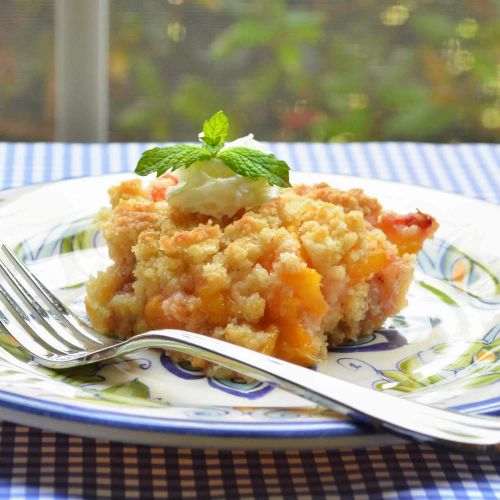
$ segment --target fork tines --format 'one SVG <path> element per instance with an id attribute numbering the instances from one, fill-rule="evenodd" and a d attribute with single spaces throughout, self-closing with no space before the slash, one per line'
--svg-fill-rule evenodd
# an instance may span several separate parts
<path id="1" fill-rule="evenodd" d="M 36 357 L 47 359 L 54 355 L 66 355 L 98 348 L 104 344 L 98 335 L 88 327 L 57 298 L 15 255 L 6 245 L 0 244 L 0 317 L 0 324 L 2 330 L 13 337 Z"/>

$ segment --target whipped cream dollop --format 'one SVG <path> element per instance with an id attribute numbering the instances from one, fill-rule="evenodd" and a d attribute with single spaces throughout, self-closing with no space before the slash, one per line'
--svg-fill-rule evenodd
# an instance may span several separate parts
<path id="1" fill-rule="evenodd" d="M 220 160 L 216 158 L 197 162 L 185 169 L 179 169 L 174 173 L 179 180 L 178 184 L 170 189 L 166 200 L 172 207 L 184 211 L 201 213 L 216 218 L 233 215 L 241 209 L 249 209 L 259 205 L 277 195 L 279 188 L 270 186 L 266 179 L 262 178 L 254 180 L 242 176 L 236 173 Z M 270 153 L 264 145 L 254 139 L 253 133 L 225 145 L 222 150 L 234 147 L 244 147 Z"/>

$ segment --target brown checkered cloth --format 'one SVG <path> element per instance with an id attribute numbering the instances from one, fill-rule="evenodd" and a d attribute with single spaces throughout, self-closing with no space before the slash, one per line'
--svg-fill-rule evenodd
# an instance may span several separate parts
<path id="1" fill-rule="evenodd" d="M 484 455 L 470 455 L 434 450 L 426 446 L 412 445 L 337 451 L 318 450 L 314 451 L 237 451 L 182 449 L 128 445 L 120 443 L 69 436 L 3 422 L 0 427 L 0 499 L 97 498 L 198 498 L 374 498 L 500 498 L 500 460 Z"/>

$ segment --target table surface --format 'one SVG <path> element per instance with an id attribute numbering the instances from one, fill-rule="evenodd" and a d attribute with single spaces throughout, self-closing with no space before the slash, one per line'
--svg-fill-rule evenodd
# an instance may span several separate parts
<path id="1" fill-rule="evenodd" d="M 404 445 L 356 449 L 300 451 L 237 451 L 199 450 L 138 446 L 55 433 L 17 425 L 0 421 L 0 498 L 194 498 L 293 498 L 297 497 L 310 498 L 500 498 L 500 459 L 484 455 L 469 455 L 434 449 L 424 445 Z M 350 144 L 272 143 L 270 149 L 298 171 L 323 172 L 389 180 L 434 188 L 500 203 L 500 146 L 484 144 L 441 145 L 408 143 L 356 143 Z M 113 144 L 0 143 L 0 189 L 4 189 L 69 178 L 133 170 L 140 153 L 152 145 L 141 143 Z"/>

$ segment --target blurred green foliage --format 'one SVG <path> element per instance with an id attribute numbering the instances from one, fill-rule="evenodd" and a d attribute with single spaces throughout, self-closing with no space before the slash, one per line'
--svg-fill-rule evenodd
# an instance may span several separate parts
<path id="1" fill-rule="evenodd" d="M 497 142 L 500 135 L 500 2 L 496 0 L 240 0 L 111 0 L 110 67 L 111 111 L 110 136 L 111 140 L 191 140 L 205 117 L 222 108 L 230 116 L 233 137 L 253 131 L 262 140 L 319 141 L 408 140 L 442 142 Z M 26 99 L 28 90 L 14 83 L 12 100 Z M 44 40 L 46 36 L 40 28 L 30 36 Z M 51 84 L 47 83 L 46 99 L 50 101 Z M 4 89 L 4 79 L 13 77 L 0 74 L 0 84 Z M 50 66 L 50 59 L 43 53 L 45 66 Z M 6 136 L 0 124 L 0 138 Z"/>

